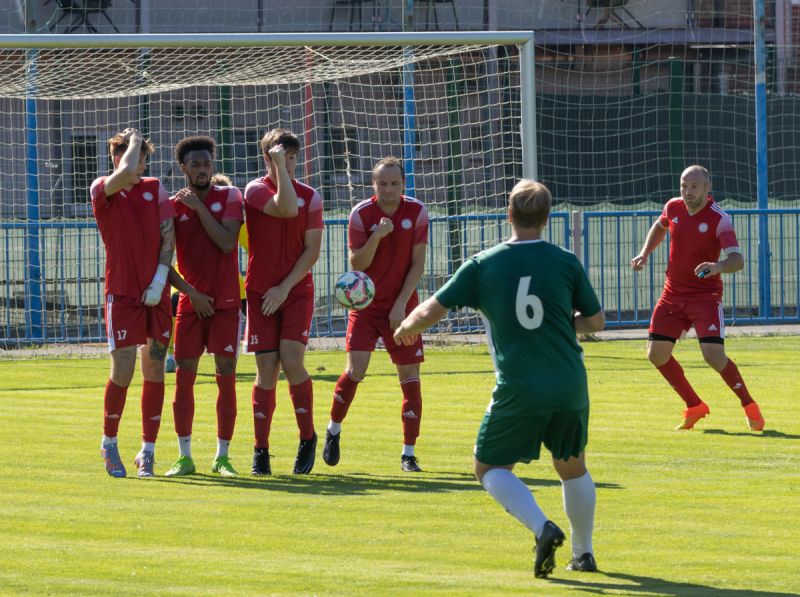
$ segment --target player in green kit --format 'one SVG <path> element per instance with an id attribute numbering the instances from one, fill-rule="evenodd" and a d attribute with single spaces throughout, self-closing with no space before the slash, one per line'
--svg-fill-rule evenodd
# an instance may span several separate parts
<path id="1" fill-rule="evenodd" d="M 571 526 L 572 560 L 566 569 L 591 572 L 598 570 L 591 546 L 595 506 L 595 485 L 585 465 L 589 409 L 587 378 L 576 334 L 600 331 L 606 323 L 602 309 L 581 264 L 575 255 L 541 239 L 553 200 L 546 186 L 531 180 L 522 180 L 512 189 L 507 215 L 513 231 L 510 239 L 467 260 L 435 295 L 414 309 L 395 332 L 395 340 L 406 345 L 458 305 L 482 312 L 498 381 L 479 430 L 475 448 L 474 473 L 485 489 L 507 510 L 535 534 L 534 575 L 545 578 L 555 568 L 555 552 L 565 539 L 564 533 L 542 512 L 528 487 L 511 471 L 517 462 L 527 463 L 540 457 L 541 443 L 551 452 L 553 464 L 562 481 L 564 507 Z"/>

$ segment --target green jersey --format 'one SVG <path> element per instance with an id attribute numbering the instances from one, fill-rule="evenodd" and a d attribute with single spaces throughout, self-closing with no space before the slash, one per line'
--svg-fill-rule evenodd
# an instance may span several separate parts
<path id="1" fill-rule="evenodd" d="M 461 306 L 478 310 L 483 317 L 497 377 L 496 401 L 505 395 L 517 395 L 514 405 L 505 405 L 504 412 L 511 414 L 582 408 L 588 405 L 588 392 L 581 348 L 577 341 L 573 323 L 574 310 L 586 316 L 597 315 L 601 307 L 585 272 L 575 255 L 543 240 L 502 243 L 467 260 L 454 275 L 435 295 L 438 302 L 446 308 Z"/>

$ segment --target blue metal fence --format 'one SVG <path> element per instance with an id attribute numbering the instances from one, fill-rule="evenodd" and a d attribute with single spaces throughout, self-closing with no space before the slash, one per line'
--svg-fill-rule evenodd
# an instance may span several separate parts
<path id="1" fill-rule="evenodd" d="M 94 222 L 42 222 L 37 227 L 40 281 L 29 281 L 29 223 L 0 223 L 0 341 L 4 345 L 39 343 L 105 342 L 103 310 L 104 251 Z M 800 209 L 730 210 L 745 259 L 745 270 L 726 278 L 724 302 L 727 323 L 800 323 Z M 581 213 L 582 259 L 605 310 L 608 327 L 637 327 L 647 325 L 650 313 L 660 293 L 668 252 L 668 239 L 651 257 L 647 269 L 637 274 L 630 269 L 629 261 L 639 250 L 658 211 L 609 211 Z M 504 214 L 431 216 L 426 268 L 419 288 L 423 301 L 440 287 L 463 259 L 506 239 L 510 231 Z M 321 257 L 314 269 L 317 301 L 313 332 L 315 337 L 342 336 L 346 325 L 346 311 L 333 300 L 333 287 L 336 276 L 347 269 L 347 219 L 339 218 L 326 220 Z M 552 213 L 546 239 L 569 250 L 573 248 L 570 213 Z M 453 312 L 438 330 L 456 333 L 481 331 L 481 322 L 473 312 Z M 767 283 L 758 276 L 759 219 L 767 218 L 770 247 L 769 261 L 772 274 Z M 760 310 L 761 286 L 768 283 L 772 304 Z M 40 296 L 30 296 L 31 288 L 41 288 Z"/>

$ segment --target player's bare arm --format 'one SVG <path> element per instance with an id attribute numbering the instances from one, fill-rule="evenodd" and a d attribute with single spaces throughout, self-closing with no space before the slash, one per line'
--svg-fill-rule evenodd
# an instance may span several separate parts
<path id="1" fill-rule="evenodd" d="M 202 318 L 213 316 L 215 312 L 213 306 L 214 298 L 199 292 L 191 285 L 172 267 L 170 267 L 168 279 L 171 285 L 182 293 L 188 296 L 193 308 L 199 317 Z"/>
<path id="2" fill-rule="evenodd" d="M 152 281 L 143 294 L 142 301 L 146 306 L 154 306 L 160 302 L 162 293 L 167 281 L 175 247 L 174 221 L 170 218 L 161 222 L 160 229 L 162 242 L 159 254 L 159 262 Z"/>
<path id="3" fill-rule="evenodd" d="M 378 226 L 363 245 L 357 249 L 351 250 L 349 254 L 349 260 L 352 270 L 364 271 L 371 265 L 380 242 L 384 238 L 393 232 L 393 223 L 391 219 L 384 217 L 380 221 Z"/>
<path id="4" fill-rule="evenodd" d="M 576 333 L 583 334 L 589 334 L 601 331 L 605 325 L 605 319 L 604 312 L 601 310 L 596 314 L 587 317 L 578 312 L 575 313 L 573 317 L 573 322 Z"/>
<path id="5" fill-rule="evenodd" d="M 668 229 L 662 227 L 657 219 L 651 227 L 649 231 L 644 244 L 640 253 L 631 260 L 631 265 L 634 271 L 639 271 L 645 268 L 649 256 L 666 237 Z"/>
<path id="6" fill-rule="evenodd" d="M 274 176 L 274 181 L 278 191 L 265 206 L 263 210 L 265 214 L 283 218 L 292 218 L 298 214 L 297 197 L 287 165 L 287 157 L 283 144 L 277 144 L 269 150 L 270 174 Z M 288 160 L 293 164 L 296 159 L 294 155 Z"/>
<path id="7" fill-rule="evenodd" d="M 140 161 L 145 159 L 141 152 L 143 137 L 138 129 L 128 128 L 123 131 L 123 136 L 128 142 L 128 147 L 120 159 L 118 164 L 113 173 L 106 178 L 104 188 L 106 197 L 109 197 L 126 188 L 133 186 L 138 180 L 140 175 L 139 170 Z"/>
<path id="8" fill-rule="evenodd" d="M 744 259 L 741 253 L 732 251 L 722 260 L 715 262 L 703 262 L 696 266 L 694 272 L 699 277 L 707 277 L 724 273 L 734 273 L 744 268 Z"/>
<path id="9" fill-rule="evenodd" d="M 175 196 L 176 200 L 197 213 L 199 219 L 203 228 L 214 243 L 224 254 L 229 254 L 238 247 L 238 237 L 242 222 L 235 219 L 223 218 L 220 222 L 213 216 L 203 202 L 189 188 L 182 188 Z"/>
<path id="10" fill-rule="evenodd" d="M 288 275 L 276 286 L 269 289 L 262 297 L 262 314 L 271 315 L 283 304 L 292 288 L 298 284 L 307 274 L 317 261 L 320 255 L 323 228 L 306 230 L 304 238 L 304 248 Z"/>
<path id="11" fill-rule="evenodd" d="M 397 343 L 409 346 L 415 342 L 418 335 L 424 330 L 430 327 L 445 317 L 448 311 L 446 307 L 442 306 L 434 296 L 428 299 L 416 307 L 400 324 L 394 333 L 394 339 Z"/>
<path id="12" fill-rule="evenodd" d="M 411 265 L 405 277 L 403 285 L 389 314 L 389 325 L 392 330 L 396 329 L 404 319 L 406 307 L 411 296 L 418 285 L 424 270 L 425 260 L 427 249 L 427 244 L 423 243 L 419 243 L 413 246 L 412 253 L 412 260 Z"/>

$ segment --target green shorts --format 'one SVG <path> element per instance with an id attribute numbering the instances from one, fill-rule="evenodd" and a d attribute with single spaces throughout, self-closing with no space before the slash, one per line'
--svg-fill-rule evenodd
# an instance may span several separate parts
<path id="1" fill-rule="evenodd" d="M 542 442 L 554 458 L 567 461 L 571 456 L 577 457 L 583 452 L 588 442 L 588 429 L 589 409 L 588 405 L 582 409 L 550 412 L 534 415 L 512 416 L 487 412 L 482 421 L 476 441 L 475 458 L 486 465 L 504 466 L 539 459 Z"/>

